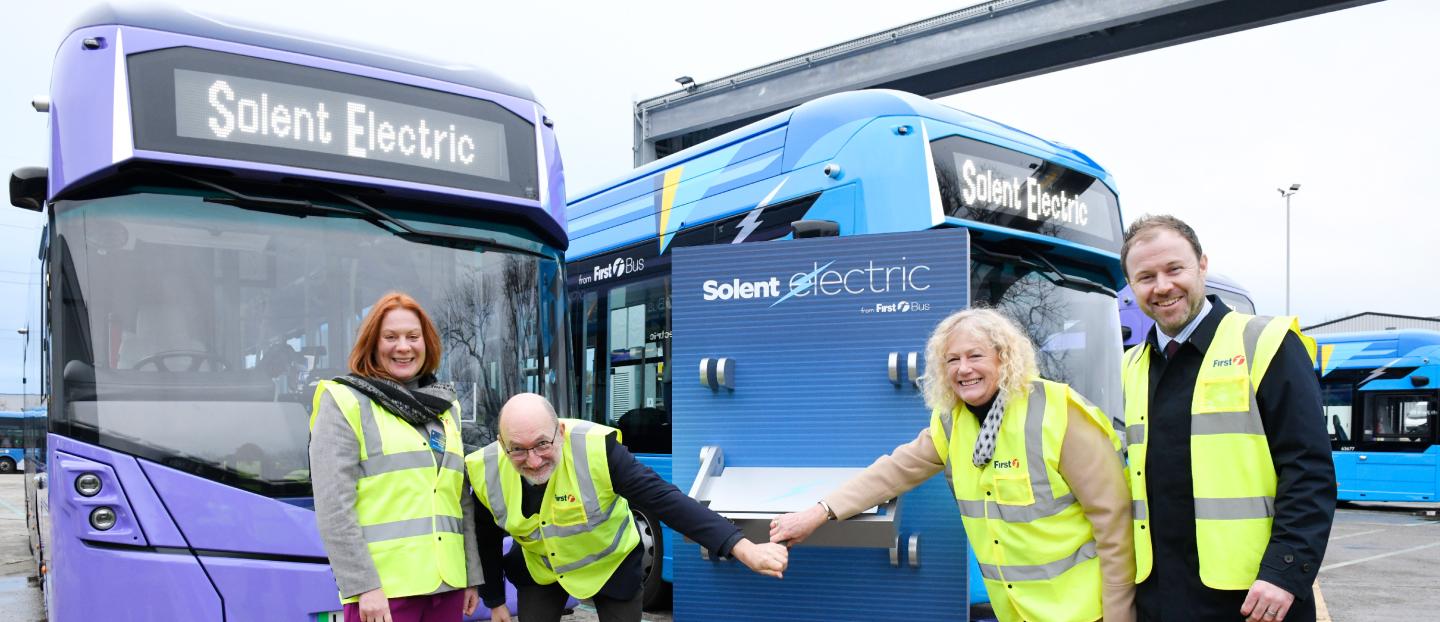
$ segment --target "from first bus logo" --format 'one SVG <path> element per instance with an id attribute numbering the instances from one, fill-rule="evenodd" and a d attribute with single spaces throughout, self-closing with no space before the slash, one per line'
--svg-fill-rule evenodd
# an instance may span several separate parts
<path id="1" fill-rule="evenodd" d="M 1244 365 L 1245 361 L 1244 355 L 1236 355 L 1229 359 L 1217 359 L 1212 362 L 1212 367 L 1227 367 Z"/>

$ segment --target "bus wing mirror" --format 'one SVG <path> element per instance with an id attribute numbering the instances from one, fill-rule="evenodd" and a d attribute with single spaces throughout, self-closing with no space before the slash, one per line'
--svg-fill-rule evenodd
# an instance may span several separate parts
<path id="1" fill-rule="evenodd" d="M 10 196 L 12 205 L 25 209 L 39 212 L 43 211 L 48 181 L 48 170 L 43 167 L 20 167 L 13 172 L 10 181 Z"/>
<path id="2" fill-rule="evenodd" d="M 837 222 L 828 220 L 798 220 L 791 223 L 791 227 L 795 238 L 835 237 L 839 236 L 839 226 Z"/>

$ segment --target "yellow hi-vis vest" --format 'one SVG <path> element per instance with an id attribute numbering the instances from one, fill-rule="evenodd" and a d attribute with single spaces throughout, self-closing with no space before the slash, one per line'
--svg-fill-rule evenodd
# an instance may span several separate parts
<path id="1" fill-rule="evenodd" d="M 1227 590 L 1247 590 L 1252 586 L 1271 535 L 1276 489 L 1276 475 L 1255 394 L 1287 331 L 1296 333 L 1314 359 L 1315 341 L 1300 333 L 1296 317 L 1263 317 L 1231 312 L 1222 318 L 1197 374 L 1191 408 L 1190 439 L 1196 537 L 1201 579 L 1208 588 Z M 1148 445 L 1149 389 L 1149 345 L 1147 341 L 1131 349 L 1124 360 L 1123 378 L 1137 569 L 1136 583 L 1149 577 L 1153 564 L 1145 472 Z"/>
<path id="2" fill-rule="evenodd" d="M 578 598 L 589 598 L 599 591 L 623 560 L 641 541 L 627 500 L 617 494 L 612 486 L 606 451 L 605 435 L 618 430 L 583 420 L 561 419 L 564 425 L 564 445 L 548 482 L 538 514 L 527 517 L 522 514 L 522 477 L 497 440 L 464 458 L 477 499 L 489 510 L 496 523 L 521 547 L 528 571 L 537 584 L 546 585 L 558 582 L 568 593 Z"/>
<path id="3" fill-rule="evenodd" d="M 991 463 L 982 468 L 973 465 L 972 455 L 982 422 L 961 402 L 950 412 L 932 412 L 930 432 L 961 510 L 963 525 L 976 556 L 997 618 L 1003 622 L 1024 620 L 1046 622 L 1069 621 L 1086 622 L 1101 619 L 1103 582 L 1093 529 L 1059 470 L 1060 450 L 1068 427 L 1068 404 L 1073 403 L 1109 436 L 1117 453 L 1121 443 L 1107 417 L 1065 384 L 1037 379 L 1006 403 Z"/>
<path id="4" fill-rule="evenodd" d="M 464 480 L 462 442 L 455 414 L 459 412 L 458 402 L 438 417 L 445 430 L 445 451 L 438 467 L 428 439 L 410 424 L 354 390 L 333 381 L 321 381 L 316 391 L 310 424 L 312 431 L 323 393 L 329 393 L 345 416 L 359 443 L 361 476 L 357 483 L 355 509 L 364 539 L 381 581 L 381 587 L 388 598 L 431 594 L 444 584 L 457 589 L 467 586 L 461 503 Z M 344 603 L 358 602 L 359 594 L 348 598 L 341 594 Z"/>

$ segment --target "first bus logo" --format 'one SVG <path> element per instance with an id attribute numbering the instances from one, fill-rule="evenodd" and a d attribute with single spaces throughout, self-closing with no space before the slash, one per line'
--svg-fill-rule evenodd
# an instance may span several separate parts
<path id="1" fill-rule="evenodd" d="M 1245 361 L 1244 355 L 1236 355 L 1229 359 L 1219 359 L 1212 361 L 1212 367 L 1227 367 L 1244 365 Z"/>

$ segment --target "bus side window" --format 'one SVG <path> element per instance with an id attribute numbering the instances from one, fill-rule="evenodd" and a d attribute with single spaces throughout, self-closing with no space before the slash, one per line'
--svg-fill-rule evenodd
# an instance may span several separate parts
<path id="1" fill-rule="evenodd" d="M 1415 394 L 1380 394 L 1366 397 L 1365 423 L 1362 441 L 1401 443 L 1429 443 L 1433 440 L 1434 432 L 1435 413 L 1440 405 L 1435 397 Z"/>

